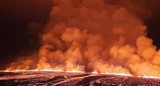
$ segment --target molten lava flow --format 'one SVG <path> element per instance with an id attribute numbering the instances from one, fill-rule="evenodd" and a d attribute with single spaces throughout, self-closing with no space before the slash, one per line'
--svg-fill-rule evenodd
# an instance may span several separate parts
<path id="1" fill-rule="evenodd" d="M 101 73 L 95 72 L 91 72 L 91 74 L 95 74 L 98 75 L 96 74 L 100 75 L 98 74 L 103 75 L 112 75 L 125 76 L 133 77 L 146 78 L 159 79 L 160 79 L 160 77 L 156 76 L 145 76 L 147 75 L 141 76 L 135 76 L 131 74 L 119 73 Z M 55 70 L 15 70 L 11 71 L 5 70 L 0 72 L 21 72 L 34 71 L 43 71 L 41 72 L 45 71 L 56 72 L 62 72 L 75 73 L 86 73 L 83 71 L 76 71 L 78 70 L 69 71 Z"/>
<path id="2" fill-rule="evenodd" d="M 20 57 L 17 61 L 13 62 L 6 70 L 29 70 L 34 69 L 46 71 L 55 70 L 70 72 L 83 72 L 83 71 L 87 72 L 96 71 L 92 73 L 95 73 L 119 75 L 125 75 L 127 76 L 138 75 L 145 78 L 150 77 L 160 77 L 160 50 L 157 51 L 157 47 L 152 44 L 153 43 L 152 39 L 146 37 L 146 27 L 136 13 L 132 12 L 131 7 L 136 6 L 130 1 L 132 0 L 127 0 L 127 5 L 123 4 L 125 0 L 117 0 L 118 2 L 114 4 L 104 0 L 54 0 L 54 5 L 49 15 L 49 20 L 46 26 L 40 36 L 41 38 L 41 46 L 39 50 L 38 61 L 36 61 L 32 55 L 27 57 Z"/>
<path id="3" fill-rule="evenodd" d="M 160 79 L 160 77 L 156 76 L 139 76 L 137 77 L 148 78 L 159 79 Z"/>

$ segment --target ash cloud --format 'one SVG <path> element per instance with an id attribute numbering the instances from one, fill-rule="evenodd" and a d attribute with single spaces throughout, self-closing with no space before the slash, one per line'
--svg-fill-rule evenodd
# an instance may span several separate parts
<path id="1" fill-rule="evenodd" d="M 148 75 L 157 76 L 160 72 L 159 68 L 160 61 L 158 60 L 159 56 L 159 51 L 156 51 L 156 47 L 152 43 L 152 39 L 146 37 L 147 33 L 146 32 L 146 26 L 142 20 L 139 15 L 144 15 L 144 13 L 149 13 L 149 11 L 142 5 L 136 2 L 132 2 L 131 0 L 121 0 L 123 1 L 118 0 L 114 2 L 107 0 L 53 0 L 54 5 L 51 10 L 49 20 L 41 36 L 41 43 L 42 45 L 39 50 L 39 56 L 38 62 L 36 65 L 39 70 L 49 69 L 52 70 L 64 70 L 71 71 L 75 70 L 82 71 L 89 71 L 116 73 L 130 73 L 140 75 Z M 31 60 L 26 60 L 28 63 L 24 63 L 18 60 L 15 64 L 19 64 L 26 69 L 31 69 L 33 61 Z M 14 63 L 8 70 L 19 69 Z M 137 8 L 133 8 L 136 3 Z"/>

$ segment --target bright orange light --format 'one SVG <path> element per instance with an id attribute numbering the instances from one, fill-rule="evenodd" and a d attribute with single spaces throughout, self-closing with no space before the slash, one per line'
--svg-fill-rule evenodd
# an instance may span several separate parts
<path id="1" fill-rule="evenodd" d="M 83 71 L 71 70 L 73 71 L 66 71 L 64 72 L 69 72 L 80 73 L 86 73 Z"/>
<path id="2" fill-rule="evenodd" d="M 138 76 L 136 77 L 147 78 L 151 78 L 156 79 L 160 79 L 160 77 L 156 76 L 149 76 L 143 75 L 145 76 Z"/>
<path id="3" fill-rule="evenodd" d="M 0 71 L 3 72 L 21 72 L 34 71 L 46 71 L 59 72 L 63 72 L 76 73 L 86 73 L 84 71 L 80 71 L 74 70 L 70 71 L 56 70 L 46 70 L 48 69 L 41 70 L 35 69 L 37 70 L 11 70 L 13 71 L 6 70 Z M 113 75 L 126 76 L 133 76 L 135 75 L 123 73 L 99 73 L 95 71 L 93 72 L 90 73 L 92 74 L 96 74 L 109 75 Z M 143 78 L 147 78 L 160 79 L 160 77 L 156 76 L 148 76 L 144 75 L 142 76 L 135 76 L 136 77 Z"/>

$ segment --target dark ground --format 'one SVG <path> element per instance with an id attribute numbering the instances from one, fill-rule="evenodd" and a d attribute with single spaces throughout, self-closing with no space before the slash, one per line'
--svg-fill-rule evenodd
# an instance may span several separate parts
<path id="1" fill-rule="evenodd" d="M 160 86 L 160 79 L 140 78 L 131 76 L 127 76 L 109 75 L 101 75 L 97 74 L 81 73 L 74 73 L 60 72 L 42 71 L 29 71 L 27 72 L 0 72 L 0 86 L 34 86 L 32 85 L 41 86 Z"/>

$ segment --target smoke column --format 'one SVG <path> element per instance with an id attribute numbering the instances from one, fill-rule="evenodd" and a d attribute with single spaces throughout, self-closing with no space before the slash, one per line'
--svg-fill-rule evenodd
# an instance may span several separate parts
<path id="1" fill-rule="evenodd" d="M 50 15 L 48 23 L 44 29 L 43 33 L 41 36 L 41 43 L 42 45 L 39 50 L 38 62 L 39 63 L 35 64 L 33 58 L 27 59 L 21 59 L 13 62 L 7 70 L 24 69 L 32 69 L 32 65 L 36 65 L 36 70 L 37 69 L 42 70 L 46 69 L 53 70 L 64 70 L 71 71 L 76 70 L 81 71 L 94 72 L 92 71 L 107 73 L 105 72 L 112 73 L 128 73 L 136 75 L 145 75 L 160 76 L 160 68 L 159 70 L 160 64 L 160 50 L 156 51 L 156 46 L 152 45 L 153 40 L 146 37 L 146 27 L 141 19 L 136 14 L 134 8 L 130 9 L 131 4 L 130 0 L 126 0 L 126 3 L 130 6 L 126 6 L 123 1 L 115 1 L 118 3 L 113 3 L 106 0 L 54 0 L 54 5 L 49 15 Z"/>

